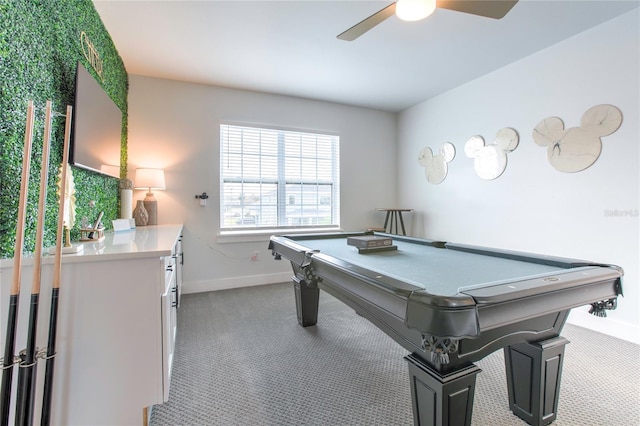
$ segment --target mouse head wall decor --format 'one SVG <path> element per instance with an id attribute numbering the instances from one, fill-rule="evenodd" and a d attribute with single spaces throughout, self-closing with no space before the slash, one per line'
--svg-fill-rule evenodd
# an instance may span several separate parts
<path id="1" fill-rule="evenodd" d="M 474 158 L 474 169 L 479 177 L 486 180 L 493 180 L 500 176 L 506 168 L 507 164 L 507 153 L 512 152 L 518 146 L 519 138 L 518 133 L 513 128 L 503 128 L 497 132 L 495 140 L 493 144 L 485 146 L 485 142 L 482 136 L 472 136 L 465 144 L 465 155 L 470 158 Z"/>
<path id="2" fill-rule="evenodd" d="M 548 117 L 537 124 L 533 131 L 533 138 L 535 143 L 541 146 L 547 146 L 547 158 L 553 167 L 562 172 L 576 172 L 581 171 L 593 165 L 600 155 L 602 148 L 601 137 L 614 133 L 620 126 L 622 122 L 622 113 L 616 106 L 603 104 L 592 107 L 583 114 L 580 126 L 565 129 L 563 121 L 557 117 Z"/>
<path id="3" fill-rule="evenodd" d="M 440 184 L 446 177 L 448 170 L 448 163 L 452 161 L 455 156 L 455 146 L 449 142 L 445 142 L 440 149 L 439 154 L 434 155 L 429 147 L 423 148 L 418 155 L 418 159 L 421 166 L 425 167 L 425 175 L 428 181 L 433 184 Z"/>

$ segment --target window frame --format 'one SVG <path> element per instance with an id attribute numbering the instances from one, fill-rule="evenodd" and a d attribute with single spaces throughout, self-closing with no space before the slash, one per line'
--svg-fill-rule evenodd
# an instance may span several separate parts
<path id="1" fill-rule="evenodd" d="M 219 139 L 220 166 L 219 175 L 220 182 L 219 205 L 219 227 L 221 235 L 244 235 L 263 234 L 271 232 L 288 232 L 292 233 L 309 231 L 328 230 L 336 231 L 340 229 L 340 136 L 335 132 L 331 132 L 260 124 L 244 123 L 228 121 L 221 121 L 218 126 L 220 134 Z M 258 176 L 252 179 L 244 176 L 236 177 L 228 177 L 224 175 L 223 165 L 225 161 L 225 128 L 245 128 L 259 132 L 263 130 L 277 132 L 278 138 L 277 166 L 278 172 L 276 178 L 265 178 Z M 224 210 L 226 206 L 224 189 L 225 183 L 235 182 L 240 183 L 251 183 L 259 185 L 272 183 L 277 186 L 276 219 L 277 225 L 250 226 L 245 225 L 229 226 L 224 224 L 225 220 Z M 331 176 L 330 180 L 312 179 L 306 179 L 301 176 L 296 180 L 286 180 L 285 173 L 284 135 L 288 133 L 312 136 L 318 138 L 331 138 Z M 289 198 L 292 194 L 287 194 L 286 187 L 292 185 L 313 185 L 318 186 L 327 185 L 331 186 L 331 224 L 316 224 L 284 225 L 283 221 L 287 219 L 286 212 Z M 317 194 L 318 200 L 316 208 L 321 205 L 321 196 Z M 319 157 L 317 155 L 312 158 L 317 163 Z M 301 163 L 303 158 L 302 153 L 298 158 Z M 304 204 L 301 199 L 299 206 L 303 208 Z"/>

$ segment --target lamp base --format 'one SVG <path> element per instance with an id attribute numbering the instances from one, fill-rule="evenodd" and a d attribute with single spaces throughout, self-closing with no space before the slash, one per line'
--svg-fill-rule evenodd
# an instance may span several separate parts
<path id="1" fill-rule="evenodd" d="M 151 192 L 148 192 L 143 202 L 144 206 L 148 213 L 149 217 L 146 225 L 158 225 L 157 206 L 157 201 Z"/>

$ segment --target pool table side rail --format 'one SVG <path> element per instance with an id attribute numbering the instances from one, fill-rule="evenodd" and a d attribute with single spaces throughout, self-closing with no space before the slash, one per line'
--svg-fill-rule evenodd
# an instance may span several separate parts
<path id="1" fill-rule="evenodd" d="M 313 239 L 331 239 L 344 238 L 356 236 L 375 236 L 388 237 L 395 240 L 436 247 L 440 248 L 444 248 L 447 243 L 443 241 L 399 235 L 373 231 L 345 231 L 341 232 L 306 233 L 285 235 L 274 235 L 270 238 L 277 240 L 284 238 L 293 241 Z"/>
<path id="2" fill-rule="evenodd" d="M 504 258 L 519 261 L 536 262 L 540 264 L 567 269 L 563 271 L 559 271 L 543 274 L 538 277 L 527 277 L 514 283 L 490 285 L 483 283 L 482 288 L 475 289 L 468 287 L 459 289 L 460 293 L 472 296 L 480 306 L 491 303 L 498 303 L 521 298 L 527 298 L 542 294 L 547 291 L 549 286 L 553 286 L 554 291 L 559 292 L 573 287 L 584 288 L 584 293 L 594 294 L 592 290 L 587 291 L 585 286 L 593 287 L 594 283 L 604 283 L 607 290 L 601 291 L 602 298 L 590 300 L 565 307 L 568 309 L 593 303 L 623 295 L 622 280 L 624 273 L 623 268 L 619 266 L 569 258 L 526 253 L 515 251 L 482 247 L 462 244 L 446 243 L 445 247 L 450 250 Z M 519 287 L 513 291 L 504 291 L 506 285 L 508 289 L 510 286 Z M 598 315 L 604 315 L 603 311 Z"/>
<path id="3" fill-rule="evenodd" d="M 567 269 L 588 266 L 609 267 L 617 269 L 623 274 L 622 268 L 618 266 L 577 259 L 529 253 L 502 249 L 482 247 L 471 245 L 447 242 L 444 245 L 447 249 L 470 253 L 481 254 L 479 255 L 498 257 L 512 260 L 523 261 Z"/>
<path id="4" fill-rule="evenodd" d="M 621 294 L 621 273 L 619 269 L 603 266 L 583 266 L 572 269 L 557 271 L 530 277 L 523 277 L 512 281 L 500 282 L 490 285 L 484 284 L 480 287 L 471 286 L 459 289 L 459 294 L 471 295 L 478 305 L 499 303 L 521 298 L 525 298 L 561 290 L 589 285 L 595 282 L 608 281 L 611 285 L 611 298 Z"/>
<path id="5" fill-rule="evenodd" d="M 268 249 L 272 251 L 272 255 L 278 260 L 283 256 L 294 264 L 299 267 L 304 267 L 308 265 L 310 261 L 310 256 L 318 251 L 302 245 L 296 242 L 296 240 L 303 240 L 311 238 L 316 239 L 324 239 L 342 237 L 346 238 L 352 236 L 372 235 L 373 232 L 328 232 L 323 233 L 284 235 L 272 235 L 269 242 Z"/>
<path id="6" fill-rule="evenodd" d="M 478 305 L 479 320 L 482 332 L 516 321 L 524 321 L 556 312 L 569 311 L 574 308 L 587 305 L 604 300 L 617 299 L 618 293 L 615 276 L 582 283 L 577 286 L 560 288 L 553 291 L 528 297 L 516 299 L 501 303 L 482 305 Z"/>

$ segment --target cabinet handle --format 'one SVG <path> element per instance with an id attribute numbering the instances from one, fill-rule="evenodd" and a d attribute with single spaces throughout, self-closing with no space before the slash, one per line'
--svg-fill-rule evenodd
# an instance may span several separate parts
<path id="1" fill-rule="evenodd" d="M 167 266 L 166 270 L 169 271 L 173 271 L 173 265 L 168 265 L 170 266 Z"/>

